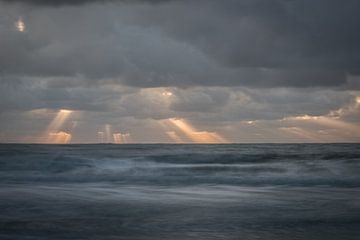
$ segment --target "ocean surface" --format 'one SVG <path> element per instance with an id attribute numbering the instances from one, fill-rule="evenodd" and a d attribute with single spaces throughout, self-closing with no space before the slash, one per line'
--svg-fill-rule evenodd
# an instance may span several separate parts
<path id="1" fill-rule="evenodd" d="M 360 239 L 360 144 L 245 144 L 223 145 L 113 145 L 109 144 L 91 145 L 22 145 L 2 144 L 0 148 L 0 239 L 42 240 L 47 239 L 152 239 L 156 240 L 167 239 L 239 239 L 243 240 L 252 239 L 280 240 L 285 239 L 320 239 L 333 240 Z"/>

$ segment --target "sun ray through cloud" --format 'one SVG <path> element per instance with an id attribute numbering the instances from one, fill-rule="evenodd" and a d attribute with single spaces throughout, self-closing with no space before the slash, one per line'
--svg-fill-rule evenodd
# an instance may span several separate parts
<path id="1" fill-rule="evenodd" d="M 72 137 L 71 134 L 60 130 L 66 121 L 70 116 L 73 112 L 74 111 L 63 109 L 61 109 L 56 115 L 55 117 L 48 126 L 45 131 L 43 135 L 45 140 L 45 143 L 60 144 L 70 143 Z"/>
<path id="2" fill-rule="evenodd" d="M 185 135 L 194 143 L 224 143 L 228 142 L 226 139 L 215 132 L 199 131 L 189 124 L 186 120 L 177 118 L 171 118 L 166 120 L 166 121 L 179 130 Z"/>
<path id="3" fill-rule="evenodd" d="M 127 144 L 132 142 L 132 139 L 130 134 L 128 133 L 114 133 L 113 136 L 113 140 L 115 144 Z"/>
<path id="4" fill-rule="evenodd" d="M 311 122 L 309 123 L 325 126 L 342 130 L 352 132 L 353 134 L 360 135 L 360 126 L 341 120 L 336 117 L 326 116 L 314 116 L 305 115 L 301 116 L 289 117 L 282 120 L 285 121 L 290 121 Z"/>

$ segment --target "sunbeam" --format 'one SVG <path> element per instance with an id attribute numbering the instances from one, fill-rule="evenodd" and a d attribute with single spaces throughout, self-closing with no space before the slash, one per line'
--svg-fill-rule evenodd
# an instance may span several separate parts
<path id="1" fill-rule="evenodd" d="M 283 120 L 298 121 L 307 121 L 316 124 L 329 127 L 347 131 L 357 135 L 360 135 L 360 127 L 357 125 L 347 122 L 346 122 L 335 117 L 325 116 L 314 116 L 305 115 L 301 116 L 298 116 L 286 118 Z"/>
<path id="2" fill-rule="evenodd" d="M 199 131 L 192 126 L 183 119 L 171 118 L 166 120 L 179 130 L 194 143 L 224 143 L 228 142 L 227 140 L 215 132 Z"/>
<path id="3" fill-rule="evenodd" d="M 48 133 L 56 131 L 56 132 L 62 127 L 64 123 L 68 118 L 71 115 L 72 111 L 63 109 L 62 111 L 61 109 L 53 120 L 48 126 L 46 130 L 46 133 Z"/>
<path id="4" fill-rule="evenodd" d="M 61 127 L 63 126 L 65 122 L 70 116 L 73 112 L 74 111 L 63 109 L 58 112 L 56 116 L 48 126 L 45 131 L 43 135 L 46 143 L 50 143 L 55 144 L 60 143 L 58 144 L 69 143 L 71 140 L 71 133 L 67 133 L 63 131 L 60 131 Z"/>
<path id="5" fill-rule="evenodd" d="M 128 133 L 114 133 L 113 135 L 113 139 L 115 144 L 125 144 L 130 143 L 132 142 L 131 135 Z"/>
<path id="6" fill-rule="evenodd" d="M 109 124 L 105 124 L 105 141 L 108 143 L 112 142 L 111 125 Z"/>

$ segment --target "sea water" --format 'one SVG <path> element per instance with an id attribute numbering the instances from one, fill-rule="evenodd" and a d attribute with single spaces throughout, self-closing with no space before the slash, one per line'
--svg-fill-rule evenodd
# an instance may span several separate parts
<path id="1" fill-rule="evenodd" d="M 114 145 L 110 144 L 88 145 L 22 145 L 2 144 L 0 148 L 0 239 L 155 239 L 322 239 L 331 240 L 360 239 L 360 144 L 240 144 L 218 145 L 170 145 L 162 144 L 140 145 Z"/>

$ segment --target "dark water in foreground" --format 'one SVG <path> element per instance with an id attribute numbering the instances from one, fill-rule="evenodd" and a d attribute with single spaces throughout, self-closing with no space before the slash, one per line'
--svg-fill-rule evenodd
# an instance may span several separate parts
<path id="1" fill-rule="evenodd" d="M 335 144 L 289 145 L 263 144 L 259 145 L 61 145 L 0 145 L 0 239 L 189 239 L 324 239 L 329 240 L 360 239 L 360 144 Z"/>

